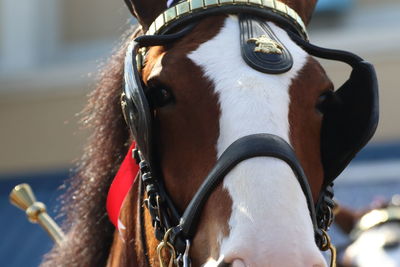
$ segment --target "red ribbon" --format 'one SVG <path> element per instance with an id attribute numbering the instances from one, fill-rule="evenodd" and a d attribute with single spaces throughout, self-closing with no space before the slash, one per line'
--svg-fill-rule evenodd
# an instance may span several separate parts
<path id="1" fill-rule="evenodd" d="M 124 159 L 111 185 L 108 193 L 106 207 L 108 214 L 109 218 L 116 228 L 118 228 L 118 221 L 123 202 L 127 195 L 134 182 L 136 177 L 139 170 L 139 166 L 138 166 L 133 158 L 132 152 L 135 147 L 135 142 L 133 142 L 129 149 L 127 154 Z"/>

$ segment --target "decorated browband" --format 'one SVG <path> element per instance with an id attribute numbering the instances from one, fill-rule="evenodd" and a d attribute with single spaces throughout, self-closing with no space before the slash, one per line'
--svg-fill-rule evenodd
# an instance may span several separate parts
<path id="1" fill-rule="evenodd" d="M 288 28 L 299 35 L 303 39 L 308 41 L 308 36 L 305 24 L 297 12 L 287 5 L 277 0 L 184 0 L 176 4 L 172 3 L 172 6 L 168 8 L 157 17 L 149 27 L 145 34 L 137 39 L 145 37 L 164 34 L 176 26 L 194 21 L 204 16 L 209 16 L 213 14 L 232 13 L 239 13 L 244 10 L 248 13 L 261 16 L 261 17 L 267 13 L 269 18 L 281 23 Z M 147 48 L 144 44 L 138 51 L 136 55 L 136 63 L 139 73 L 142 69 Z"/>
<path id="2" fill-rule="evenodd" d="M 208 14 L 212 13 L 213 9 L 221 10 L 221 7 L 225 7 L 234 6 L 238 7 L 242 6 L 249 7 L 253 7 L 260 9 L 269 10 L 285 17 L 298 27 L 298 29 L 305 39 L 308 39 L 308 37 L 305 25 L 301 18 L 292 8 L 281 2 L 276 0 L 185 0 L 169 8 L 159 15 L 151 25 L 145 35 L 157 35 L 162 33 L 165 28 L 175 21 L 180 20 L 206 10 Z"/>

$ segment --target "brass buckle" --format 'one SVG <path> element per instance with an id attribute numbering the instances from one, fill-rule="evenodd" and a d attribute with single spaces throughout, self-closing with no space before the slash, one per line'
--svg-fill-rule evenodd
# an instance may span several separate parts
<path id="1" fill-rule="evenodd" d="M 336 267 L 336 256 L 337 258 L 336 248 L 331 242 L 331 240 L 328 234 L 325 230 L 321 229 L 321 230 L 323 234 L 323 243 L 321 247 L 321 250 L 324 251 L 330 250 L 331 255 L 330 262 L 330 267 Z"/>
<path id="2" fill-rule="evenodd" d="M 175 264 L 176 266 L 176 251 L 174 247 L 168 240 L 169 235 L 173 229 L 174 228 L 170 228 L 165 234 L 163 239 L 157 247 L 157 253 L 160 265 L 160 267 L 173 267 Z M 166 249 L 169 256 L 170 257 L 168 263 L 164 261 L 163 257 L 162 256 L 162 251 L 164 250 Z"/>

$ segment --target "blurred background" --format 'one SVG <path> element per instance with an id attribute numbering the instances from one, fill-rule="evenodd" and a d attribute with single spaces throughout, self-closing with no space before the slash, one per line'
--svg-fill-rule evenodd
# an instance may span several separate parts
<path id="1" fill-rule="evenodd" d="M 13 186 L 21 182 L 30 183 L 40 200 L 48 204 L 49 213 L 55 215 L 57 198 L 62 190 L 58 190 L 79 157 L 87 134 L 80 130 L 77 122 L 88 92 L 94 88 L 96 73 L 112 52 L 124 32 L 133 21 L 122 1 L 90 0 L 0 0 L 0 201 L 0 262 L 2 266 L 37 266 L 43 254 L 51 247 L 52 243 L 43 230 L 27 221 L 24 214 L 9 204 L 8 195 Z M 389 198 L 394 194 L 400 193 L 400 115 L 398 78 L 400 67 L 400 3 L 396 0 L 321 0 L 309 29 L 312 42 L 323 46 L 353 51 L 374 64 L 377 70 L 380 86 L 381 119 L 377 133 L 372 141 L 337 181 L 336 196 L 341 203 L 356 208 L 365 207 L 378 196 Z M 330 77 L 339 84 L 347 78 L 349 69 L 340 63 L 323 62 Z M 345 237 L 335 230 L 335 242 L 344 242 Z"/>

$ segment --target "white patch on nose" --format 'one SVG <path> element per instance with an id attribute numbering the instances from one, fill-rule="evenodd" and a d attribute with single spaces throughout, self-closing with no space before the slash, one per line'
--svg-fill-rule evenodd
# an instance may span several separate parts
<path id="1" fill-rule="evenodd" d="M 246 266 L 326 266 L 325 262 L 315 243 L 312 225 L 305 197 L 295 176 L 287 164 L 277 159 L 264 157 L 260 157 L 244 161 L 238 165 L 226 176 L 223 184 L 232 198 L 232 212 L 229 222 L 230 234 L 222 240 L 220 255 L 225 255 L 225 261 L 231 262 L 238 259 L 243 260 Z M 220 106 L 220 135 L 217 142 L 218 158 L 228 146 L 243 136 L 259 133 L 268 133 L 278 135 L 288 142 L 290 128 L 288 119 L 290 98 L 289 89 L 293 80 L 306 63 L 308 55 L 290 40 L 286 32 L 272 23 L 269 24 L 281 42 L 285 45 L 292 55 L 294 62 L 292 69 L 285 73 L 277 75 L 264 74 L 253 69 L 246 64 L 241 57 L 238 20 L 234 15 L 226 19 L 225 24 L 217 36 L 202 45 L 188 56 L 193 61 L 202 68 L 207 78 L 213 82 Z"/>

